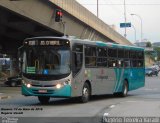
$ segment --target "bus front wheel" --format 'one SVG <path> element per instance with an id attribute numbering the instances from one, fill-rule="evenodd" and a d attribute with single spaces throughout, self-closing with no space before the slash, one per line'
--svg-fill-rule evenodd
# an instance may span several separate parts
<path id="1" fill-rule="evenodd" d="M 38 100 L 39 100 L 41 104 L 47 104 L 49 102 L 50 98 L 51 97 L 42 96 L 38 96 Z"/>
<path id="2" fill-rule="evenodd" d="M 89 92 L 91 92 L 90 87 L 88 83 L 85 83 L 82 90 L 82 96 L 80 98 L 80 102 L 85 103 L 89 101 L 91 93 Z"/>

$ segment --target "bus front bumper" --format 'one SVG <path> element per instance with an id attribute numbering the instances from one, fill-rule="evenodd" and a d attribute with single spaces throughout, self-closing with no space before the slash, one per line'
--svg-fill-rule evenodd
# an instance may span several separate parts
<path id="1" fill-rule="evenodd" d="M 59 89 L 53 88 L 55 89 L 40 88 L 35 88 L 33 87 L 29 88 L 24 85 L 23 84 L 21 88 L 22 94 L 22 95 L 27 96 L 43 96 L 58 97 L 71 97 L 71 86 L 69 85 L 65 85 Z"/>

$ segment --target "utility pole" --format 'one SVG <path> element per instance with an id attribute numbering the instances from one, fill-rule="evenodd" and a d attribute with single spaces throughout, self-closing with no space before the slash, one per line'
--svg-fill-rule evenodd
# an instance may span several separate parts
<path id="1" fill-rule="evenodd" d="M 99 17 L 99 0 L 97 0 L 97 17 Z"/>
<path id="2" fill-rule="evenodd" d="M 127 20 L 126 15 L 126 5 L 125 0 L 124 1 L 124 20 L 126 25 L 126 21 Z M 124 36 L 126 39 L 127 35 L 126 32 L 127 34 L 126 26 L 125 27 L 125 32 Z"/>

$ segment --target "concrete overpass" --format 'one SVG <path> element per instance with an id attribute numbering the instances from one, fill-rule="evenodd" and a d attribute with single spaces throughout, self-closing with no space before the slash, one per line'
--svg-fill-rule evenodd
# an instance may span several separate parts
<path id="1" fill-rule="evenodd" d="M 107 42 L 114 42 L 123 44 L 132 45 L 129 41 L 112 29 L 106 24 L 74 0 L 0 0 L 0 59 L 2 54 L 7 54 L 11 58 L 10 69 L 11 76 L 14 72 L 13 72 L 16 67 L 14 64 L 17 65 L 17 49 L 21 46 L 24 39 L 35 36 L 63 36 L 65 31 L 65 34 L 75 36 L 78 38 L 94 40 L 99 40 Z M 63 22 L 55 22 L 55 9 L 61 9 L 63 13 Z"/>
<path id="2" fill-rule="evenodd" d="M 64 25 L 66 26 L 65 30 L 67 35 L 73 35 L 78 37 L 78 38 L 94 40 L 100 40 L 108 42 L 114 42 L 118 43 L 132 45 L 129 41 L 112 29 L 106 24 L 74 0 L 0 0 L 0 38 L 1 52 L 5 52 L 12 53 L 16 51 L 15 49 L 20 46 L 24 38 L 35 36 L 42 36 L 46 35 L 51 36 L 62 36 L 64 32 Z M 62 9 L 63 13 L 63 23 L 58 23 L 54 21 L 55 11 L 58 8 Z"/>
<path id="3" fill-rule="evenodd" d="M 48 0 L 50 1 L 54 4 L 60 7 L 67 12 L 79 20 L 83 23 L 87 25 L 87 28 L 85 25 L 83 32 L 81 29 L 80 34 L 82 35 L 78 35 L 81 37 L 79 38 L 83 38 L 83 36 L 92 40 L 101 40 L 107 42 L 114 42 L 122 44 L 132 45 L 128 40 L 111 28 L 110 27 L 110 26 L 105 23 L 100 19 L 78 3 L 77 4 L 76 0 Z M 94 34 L 90 37 L 89 36 L 84 34 L 88 27 L 90 27 L 90 33 Z M 69 32 L 72 33 L 74 32 Z"/>

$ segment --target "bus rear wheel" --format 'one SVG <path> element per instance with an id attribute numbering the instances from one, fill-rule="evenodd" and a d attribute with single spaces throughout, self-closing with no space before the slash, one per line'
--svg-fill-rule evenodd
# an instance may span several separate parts
<path id="1" fill-rule="evenodd" d="M 44 96 L 38 96 L 38 100 L 39 100 L 41 104 L 48 104 L 50 99 L 50 97 Z"/>
<path id="2" fill-rule="evenodd" d="M 85 103 L 89 101 L 91 93 L 90 87 L 88 83 L 85 83 L 82 90 L 82 96 L 80 98 L 80 102 Z"/>

